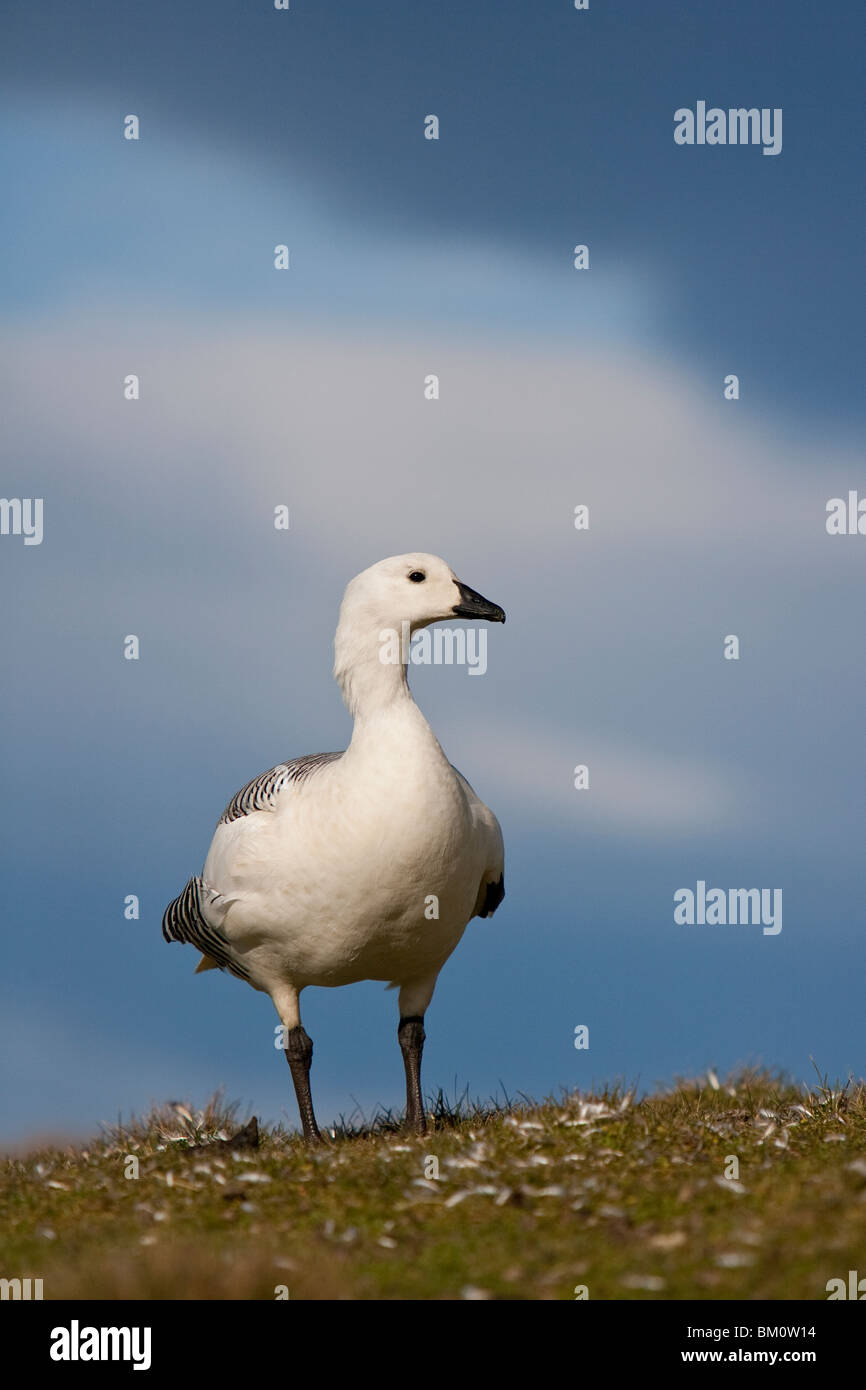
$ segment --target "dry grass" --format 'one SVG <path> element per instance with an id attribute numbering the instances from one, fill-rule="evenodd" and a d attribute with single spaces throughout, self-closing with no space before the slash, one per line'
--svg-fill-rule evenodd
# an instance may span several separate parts
<path id="1" fill-rule="evenodd" d="M 119 1125 L 85 1148 L 52 1148 L 0 1161 L 0 1204 L 4 1213 L 0 1276 L 43 1278 L 45 1298 L 273 1299 L 282 1285 L 293 1299 L 493 1298 L 573 1299 L 576 1285 L 587 1285 L 590 1298 L 825 1299 L 827 1280 L 866 1266 L 866 1085 L 820 1083 L 808 1092 L 765 1074 L 745 1073 L 721 1083 L 712 1074 L 638 1101 L 623 1087 L 535 1102 L 450 1105 L 441 1093 L 431 1107 L 435 1125 L 426 1138 L 404 1137 L 390 1113 L 342 1121 L 319 1151 L 279 1128 L 262 1134 L 259 1148 L 235 1149 L 223 1142 L 238 1130 L 237 1110 L 216 1097 L 202 1111 L 174 1104 Z M 739 1180 L 727 1179 L 732 1155 L 739 1163 Z"/>

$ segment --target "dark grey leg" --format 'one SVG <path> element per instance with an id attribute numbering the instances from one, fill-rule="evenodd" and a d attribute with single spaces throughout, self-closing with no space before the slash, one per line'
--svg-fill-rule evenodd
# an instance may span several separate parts
<path id="1" fill-rule="evenodd" d="M 398 1028 L 398 1039 L 403 1057 L 406 1076 L 407 1097 L 406 1118 L 406 1128 L 418 1134 L 426 1133 L 426 1122 L 421 1091 L 420 1074 L 421 1059 L 425 1034 L 422 1016 L 401 1017 Z"/>
<path id="2" fill-rule="evenodd" d="M 292 1077 L 305 1139 L 310 1143 L 321 1142 L 321 1136 L 316 1123 L 310 1090 L 309 1075 L 313 1052 L 313 1043 L 301 1024 L 289 1030 L 287 1044 L 285 1051 Z"/>

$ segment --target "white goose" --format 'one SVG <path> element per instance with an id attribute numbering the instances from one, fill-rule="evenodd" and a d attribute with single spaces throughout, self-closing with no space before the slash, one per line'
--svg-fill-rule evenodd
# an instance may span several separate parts
<path id="1" fill-rule="evenodd" d="M 443 559 L 417 552 L 380 561 L 353 579 L 345 590 L 335 641 L 335 676 L 355 722 L 351 742 L 346 752 L 311 755 L 274 767 L 244 787 L 228 805 L 216 829 L 204 869 L 167 908 L 162 923 L 164 938 L 195 945 L 203 954 L 197 971 L 223 967 L 271 997 L 286 1032 L 286 1051 L 306 1140 L 319 1140 L 309 1083 L 313 1044 L 300 1022 L 299 995 L 307 985 L 338 986 L 373 978 L 400 987 L 398 1037 L 407 1077 L 407 1127 L 421 1134 L 426 1128 L 420 1081 L 424 1017 L 441 970 L 473 916 L 490 917 L 503 898 L 503 844 L 499 823 L 447 758 L 409 691 L 405 660 L 385 661 L 387 632 L 411 632 L 453 617 L 505 622 L 503 610 L 460 582 Z"/>

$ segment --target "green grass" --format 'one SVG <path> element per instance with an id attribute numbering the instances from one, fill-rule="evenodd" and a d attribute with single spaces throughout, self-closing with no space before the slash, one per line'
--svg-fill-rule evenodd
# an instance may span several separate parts
<path id="1" fill-rule="evenodd" d="M 574 1299 L 575 1285 L 586 1285 L 590 1299 L 705 1298 L 826 1299 L 826 1282 L 855 1268 L 866 1276 L 866 1084 L 806 1089 L 754 1072 L 719 1083 L 713 1075 L 637 1101 L 622 1087 L 534 1103 L 449 1106 L 441 1094 L 433 1108 L 436 1125 L 425 1138 L 402 1136 L 388 1113 L 366 1126 L 340 1125 L 318 1151 L 281 1129 L 263 1132 L 258 1149 L 233 1150 L 219 1143 L 238 1129 L 233 1108 L 214 1100 L 202 1113 L 172 1105 L 116 1129 L 84 1148 L 49 1149 L 0 1160 L 0 1277 L 42 1277 L 45 1298 L 273 1299 L 282 1284 L 293 1299 Z M 738 1184 L 724 1177 L 729 1154 L 739 1159 Z M 424 1177 L 431 1157 L 438 1159 L 439 1180 Z M 128 1156 L 138 1159 L 139 1178 L 127 1178 Z"/>

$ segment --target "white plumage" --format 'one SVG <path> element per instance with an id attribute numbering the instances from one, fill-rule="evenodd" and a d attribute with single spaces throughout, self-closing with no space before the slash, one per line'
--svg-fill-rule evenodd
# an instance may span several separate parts
<path id="1" fill-rule="evenodd" d="M 407 1122 L 418 1131 L 425 1127 L 419 1076 L 424 1016 L 441 969 L 473 916 L 492 914 L 503 895 L 503 843 L 498 821 L 446 757 L 409 690 L 405 663 L 385 660 L 388 632 L 411 632 L 437 621 L 462 617 L 504 621 L 504 612 L 461 583 L 439 557 L 418 553 L 385 559 L 356 577 L 345 590 L 335 642 L 335 674 L 355 723 L 351 742 L 344 754 L 324 754 L 279 765 L 237 793 L 217 827 L 203 871 L 168 908 L 162 925 L 165 938 L 196 944 L 204 954 L 198 970 L 221 966 L 269 994 L 288 1033 L 287 1051 L 306 1137 L 318 1138 L 309 1092 L 310 1041 L 300 1024 L 299 995 L 308 985 L 337 986 L 373 978 L 399 986 L 400 1040 L 407 1072 Z"/>

